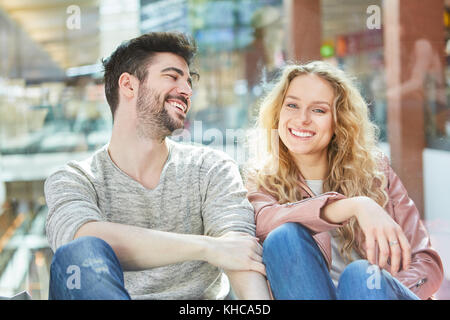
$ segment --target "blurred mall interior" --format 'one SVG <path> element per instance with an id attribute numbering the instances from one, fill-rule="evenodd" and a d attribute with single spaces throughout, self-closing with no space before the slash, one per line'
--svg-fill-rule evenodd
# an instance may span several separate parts
<path id="1" fill-rule="evenodd" d="M 419 209 L 431 236 L 432 244 L 440 252 L 447 277 L 435 298 L 450 299 L 450 111 L 449 103 L 450 62 L 450 2 L 442 0 L 423 1 L 419 0 L 217 0 L 0 0 L 0 296 L 10 297 L 26 289 L 35 300 L 48 298 L 49 267 L 53 254 L 46 240 L 44 226 L 47 211 L 43 189 L 44 180 L 54 170 L 70 160 L 87 158 L 94 150 L 108 143 L 112 125 L 110 110 L 104 97 L 101 59 L 107 57 L 121 42 L 150 31 L 182 31 L 194 36 L 200 49 L 194 64 L 201 78 L 195 85 L 192 107 L 187 122 L 187 128 L 193 128 L 195 121 L 201 121 L 201 133 L 214 127 L 224 133 L 228 129 L 251 129 L 257 113 L 257 103 L 281 67 L 288 61 L 326 60 L 353 74 L 370 107 L 372 119 L 380 128 L 380 146 L 390 157 L 394 168 L 401 178 Z M 207 135 L 192 135 L 193 141 L 219 148 L 237 141 L 209 139 Z"/>

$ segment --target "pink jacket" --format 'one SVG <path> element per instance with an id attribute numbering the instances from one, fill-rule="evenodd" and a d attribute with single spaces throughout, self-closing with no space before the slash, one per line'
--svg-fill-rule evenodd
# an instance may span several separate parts
<path id="1" fill-rule="evenodd" d="M 443 279 L 443 268 L 441 260 L 438 254 L 431 246 L 429 235 L 420 219 L 419 213 L 414 203 L 408 196 L 407 191 L 398 177 L 387 162 L 383 161 L 383 166 L 385 174 L 388 179 L 387 190 L 389 201 L 385 209 L 402 228 L 411 245 L 412 260 L 408 270 L 398 272 L 396 278 L 423 300 L 429 298 L 439 289 Z M 276 199 L 263 190 L 253 190 L 249 187 L 248 198 L 255 210 L 256 234 L 262 242 L 272 230 L 287 222 L 295 222 L 300 223 L 311 230 L 313 237 L 325 258 L 330 269 L 331 265 L 331 240 L 328 231 L 345 224 L 335 224 L 329 223 L 321 218 L 321 209 L 331 202 L 346 198 L 341 194 L 334 192 L 328 192 L 316 197 L 306 184 L 302 177 L 299 186 L 304 199 L 295 203 L 279 204 Z M 356 236 L 357 244 L 356 250 L 361 257 L 366 258 L 363 234 L 359 232 Z"/>

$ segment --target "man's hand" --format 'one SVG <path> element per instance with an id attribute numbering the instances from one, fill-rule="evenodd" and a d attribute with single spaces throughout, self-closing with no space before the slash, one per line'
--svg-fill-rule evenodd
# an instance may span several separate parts
<path id="1" fill-rule="evenodd" d="M 264 264 L 262 262 L 262 248 L 258 241 L 258 239 L 246 233 L 240 232 L 229 232 L 220 237 L 212 238 L 206 252 L 206 259 L 209 263 L 225 270 L 238 271 L 256 271 L 264 275 L 266 275 Z"/>

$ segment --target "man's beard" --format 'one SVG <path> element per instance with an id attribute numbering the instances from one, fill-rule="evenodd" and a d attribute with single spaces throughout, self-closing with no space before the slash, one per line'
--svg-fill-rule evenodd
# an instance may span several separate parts
<path id="1" fill-rule="evenodd" d="M 136 105 L 137 115 L 137 132 L 139 137 L 144 138 L 163 140 L 168 136 L 172 134 L 175 130 L 184 128 L 184 120 L 176 114 L 179 119 L 175 119 L 171 116 L 166 108 L 165 103 L 169 96 L 165 96 L 164 99 L 161 99 L 161 94 L 157 94 L 155 90 L 150 89 L 143 85 L 141 85 Z"/>

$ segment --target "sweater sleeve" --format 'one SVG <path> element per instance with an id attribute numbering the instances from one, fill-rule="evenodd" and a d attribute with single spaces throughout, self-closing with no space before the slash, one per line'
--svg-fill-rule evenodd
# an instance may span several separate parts
<path id="1" fill-rule="evenodd" d="M 99 221 L 103 220 L 102 215 L 98 207 L 96 193 L 93 186 L 84 174 L 73 167 L 67 166 L 49 176 L 46 181 L 44 187 L 46 200 L 48 208 L 48 213 L 45 226 L 47 239 L 53 251 L 56 251 L 58 247 L 71 241 L 80 227 L 87 222 L 92 221 Z"/>
<path id="2" fill-rule="evenodd" d="M 220 236 L 230 231 L 244 232 L 253 235 L 255 234 L 255 226 L 253 209 L 246 196 L 247 190 L 244 186 L 237 164 L 225 154 L 214 151 L 207 155 L 200 171 L 202 203 L 202 213 L 205 235 L 214 236 Z"/>

